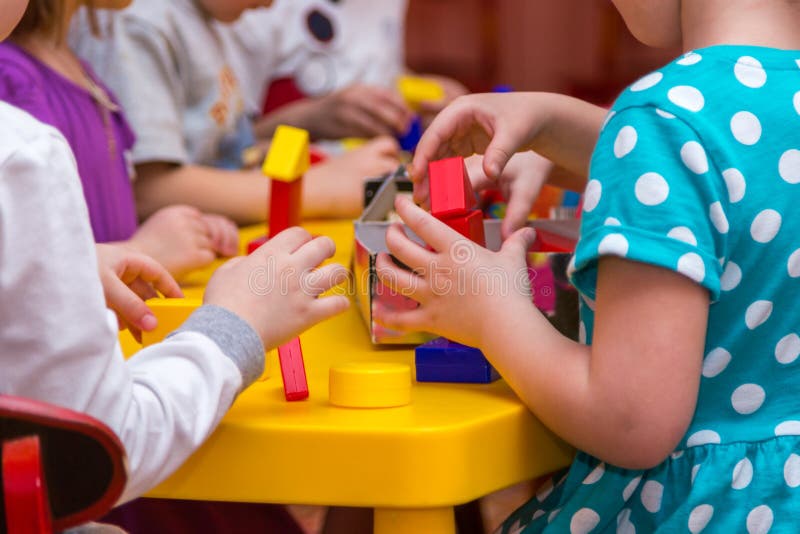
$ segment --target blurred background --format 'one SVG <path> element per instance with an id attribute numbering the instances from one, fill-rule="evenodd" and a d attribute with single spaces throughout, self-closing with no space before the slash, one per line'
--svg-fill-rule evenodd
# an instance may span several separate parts
<path id="1" fill-rule="evenodd" d="M 642 75 L 668 62 L 681 52 L 677 49 L 653 49 L 641 44 L 629 33 L 610 0 L 411 0 L 407 22 L 407 63 L 416 72 L 434 72 L 451 76 L 461 81 L 474 91 L 488 91 L 497 85 L 509 85 L 516 91 L 539 90 L 563 92 L 601 104 L 610 104 L 622 89 Z"/>

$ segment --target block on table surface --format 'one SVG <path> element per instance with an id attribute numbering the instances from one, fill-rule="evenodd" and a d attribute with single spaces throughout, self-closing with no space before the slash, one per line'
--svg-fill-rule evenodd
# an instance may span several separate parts
<path id="1" fill-rule="evenodd" d="M 262 168 L 263 174 L 275 181 L 291 182 L 301 177 L 308 169 L 310 165 L 310 139 L 307 131 L 289 126 L 281 125 L 276 130 L 268 153 Z"/>
<path id="2" fill-rule="evenodd" d="M 351 408 L 387 408 L 403 406 L 410 404 L 411 374 L 410 366 L 406 364 L 386 362 L 351 362 L 331 367 L 329 374 L 329 401 L 336 406 Z"/>
<path id="3" fill-rule="evenodd" d="M 202 299 L 186 298 L 157 298 L 146 301 L 147 306 L 151 309 L 158 322 L 156 329 L 150 332 L 142 332 L 142 346 L 148 346 L 163 341 L 169 334 L 181 326 L 191 314 L 191 313 L 202 305 Z"/>
<path id="4" fill-rule="evenodd" d="M 296 338 L 288 343 L 279 347 L 278 352 L 285 397 L 287 401 L 297 401 L 306 399 L 309 395 L 308 385 L 307 381 L 300 338 Z"/>
<path id="5" fill-rule="evenodd" d="M 499 375 L 480 350 L 450 341 L 445 338 L 438 338 L 415 348 L 416 382 L 478 383 L 490 383 L 499 379 Z"/>
<path id="6" fill-rule="evenodd" d="M 429 193 L 431 213 L 435 216 L 446 215 L 466 212 L 475 208 L 477 204 L 474 192 L 462 157 L 456 157 L 430 162 L 429 167 Z"/>

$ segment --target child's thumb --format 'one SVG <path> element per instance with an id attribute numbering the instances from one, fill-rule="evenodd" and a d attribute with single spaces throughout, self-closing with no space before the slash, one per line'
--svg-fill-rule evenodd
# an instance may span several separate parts
<path id="1" fill-rule="evenodd" d="M 501 251 L 515 256 L 527 254 L 528 250 L 533 246 L 536 240 L 536 232 L 531 228 L 525 227 L 527 228 L 522 228 L 513 233 L 503 244 Z"/>

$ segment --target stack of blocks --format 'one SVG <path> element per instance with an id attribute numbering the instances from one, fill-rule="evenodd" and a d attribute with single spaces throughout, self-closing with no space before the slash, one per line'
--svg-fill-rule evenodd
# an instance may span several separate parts
<path id="1" fill-rule="evenodd" d="M 469 179 L 463 158 L 458 157 L 432 162 L 429 167 L 430 207 L 433 215 L 468 239 L 480 245 L 485 247 L 485 238 L 482 212 L 477 207 L 476 198 Z"/>
<path id="2" fill-rule="evenodd" d="M 301 129 L 282 125 L 277 128 L 269 151 L 265 159 L 262 169 L 263 174 L 271 180 L 271 190 L 269 210 L 269 239 L 292 226 L 297 226 L 301 223 L 302 203 L 302 188 L 303 176 L 311 165 L 309 133 Z M 267 238 L 261 238 L 248 243 L 248 253 L 251 253 L 266 242 Z"/>
<path id="3" fill-rule="evenodd" d="M 481 246 L 485 246 L 485 237 L 482 211 L 476 209 L 476 201 L 463 158 L 458 157 L 432 162 L 429 167 L 430 205 L 432 214 L 465 237 Z M 416 377 L 418 382 L 489 383 L 500 377 L 479 349 L 465 346 L 443 338 L 439 338 L 419 346 L 415 351 Z"/>
<path id="4" fill-rule="evenodd" d="M 308 131 L 288 126 L 279 126 L 276 130 L 269 152 L 262 168 L 263 174 L 271 180 L 271 191 L 269 217 L 269 239 L 289 228 L 301 223 L 302 180 L 303 176 L 310 166 L 310 144 Z M 286 401 L 296 401 L 308 398 L 309 394 L 300 338 L 297 338 L 278 348 L 278 353 Z M 265 240 L 252 241 L 247 250 L 251 253 L 257 249 Z"/>

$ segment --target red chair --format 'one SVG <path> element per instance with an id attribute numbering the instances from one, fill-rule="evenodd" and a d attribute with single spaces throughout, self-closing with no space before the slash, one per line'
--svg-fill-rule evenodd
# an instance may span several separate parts
<path id="1" fill-rule="evenodd" d="M 127 480 L 124 449 L 115 434 L 102 423 L 86 415 L 33 400 L 0 395 L 0 442 L 2 446 L 2 468 L 0 472 L 3 497 L 0 501 L 0 534 L 49 534 L 80 525 L 102 516 L 112 508 L 119 498 Z"/>

